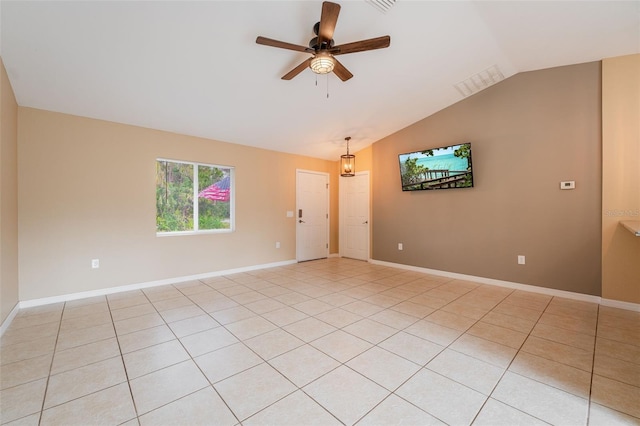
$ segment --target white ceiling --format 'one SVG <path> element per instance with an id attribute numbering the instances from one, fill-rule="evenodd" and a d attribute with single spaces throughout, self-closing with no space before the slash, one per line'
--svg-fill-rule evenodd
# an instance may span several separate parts
<path id="1" fill-rule="evenodd" d="M 351 150 L 357 150 L 463 99 L 453 85 L 496 64 L 506 77 L 520 72 L 591 61 L 640 52 L 640 1 L 399 1 L 385 15 L 363 0 L 344 1 L 334 35 L 335 45 L 390 34 L 390 48 L 340 56 L 340 61 L 356 76 L 345 83 L 333 76 L 317 76 L 308 69 L 290 82 L 279 78 L 310 55 L 255 44 L 258 35 L 305 46 L 312 37 L 312 25 L 320 19 L 321 1 L 42 1 L 1 1 L 1 26 L 0 51 L 19 105 L 72 114 L 327 159 L 337 159 L 344 151 L 344 137 L 351 136 Z"/>

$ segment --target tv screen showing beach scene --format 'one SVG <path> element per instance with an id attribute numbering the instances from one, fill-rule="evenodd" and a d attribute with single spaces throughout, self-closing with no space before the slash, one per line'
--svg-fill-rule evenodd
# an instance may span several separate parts
<path id="1" fill-rule="evenodd" d="M 471 143 L 462 143 L 462 144 L 436 148 L 431 148 L 423 150 L 399 155 L 400 171 L 403 191 L 429 190 L 473 187 L 473 181 L 471 147 Z"/>

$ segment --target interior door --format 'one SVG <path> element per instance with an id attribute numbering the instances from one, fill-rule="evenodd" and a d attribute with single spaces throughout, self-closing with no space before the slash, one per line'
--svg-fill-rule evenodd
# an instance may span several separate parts
<path id="1" fill-rule="evenodd" d="M 340 252 L 341 256 L 362 260 L 368 260 L 369 256 L 369 236 L 370 232 L 369 205 L 369 172 L 363 172 L 351 177 L 340 177 Z"/>
<path id="2" fill-rule="evenodd" d="M 325 173 L 297 170 L 297 187 L 296 231 L 296 254 L 298 262 L 328 257 L 329 212 L 329 187 L 329 176 Z"/>

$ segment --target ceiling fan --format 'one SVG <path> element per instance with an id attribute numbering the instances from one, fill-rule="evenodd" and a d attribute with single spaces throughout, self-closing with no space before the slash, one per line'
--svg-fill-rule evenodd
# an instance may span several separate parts
<path id="1" fill-rule="evenodd" d="M 299 74 L 308 66 L 316 74 L 327 74 L 332 72 L 344 82 L 353 77 L 352 73 L 343 66 L 334 56 L 389 47 L 390 43 L 390 35 L 353 42 L 335 46 L 333 36 L 341 6 L 336 3 L 325 1 L 322 5 L 322 9 L 320 21 L 314 25 L 313 30 L 317 37 L 312 38 L 309 43 L 309 47 L 293 44 L 260 36 L 256 40 L 257 44 L 310 53 L 314 56 L 309 58 L 283 76 L 282 80 L 290 80 Z"/>

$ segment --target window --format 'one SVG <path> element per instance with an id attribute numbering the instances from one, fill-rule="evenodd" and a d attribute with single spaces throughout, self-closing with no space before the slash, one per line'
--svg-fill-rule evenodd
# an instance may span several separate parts
<path id="1" fill-rule="evenodd" d="M 234 168 L 230 167 L 158 159 L 156 163 L 156 223 L 157 233 L 167 234 L 172 233 L 217 232 L 231 232 L 234 228 L 234 193 L 233 189 L 234 175 Z"/>

